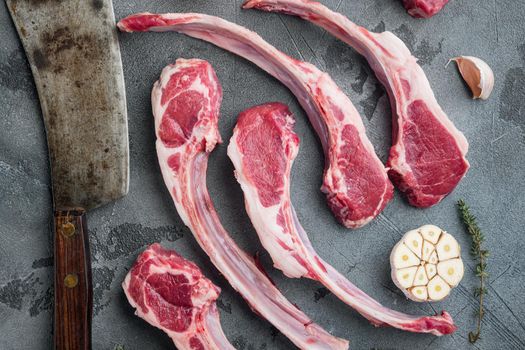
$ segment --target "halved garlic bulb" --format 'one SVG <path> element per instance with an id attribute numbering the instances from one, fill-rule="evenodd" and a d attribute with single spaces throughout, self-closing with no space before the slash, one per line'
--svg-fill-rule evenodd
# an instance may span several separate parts
<path id="1" fill-rule="evenodd" d="M 390 255 L 391 271 L 392 278 L 397 287 L 401 289 L 409 299 L 420 302 L 427 301 L 439 301 L 448 296 L 452 288 L 458 285 L 463 276 L 464 272 L 460 246 L 453 236 L 434 225 L 425 225 L 417 229 L 407 232 L 394 247 Z"/>
<path id="2" fill-rule="evenodd" d="M 494 75 L 492 70 L 486 62 L 478 58 L 470 56 L 460 56 L 449 60 L 451 61 L 455 61 L 457 65 L 461 75 L 473 93 L 473 99 L 481 99 L 486 100 L 490 95 L 494 86 Z"/>

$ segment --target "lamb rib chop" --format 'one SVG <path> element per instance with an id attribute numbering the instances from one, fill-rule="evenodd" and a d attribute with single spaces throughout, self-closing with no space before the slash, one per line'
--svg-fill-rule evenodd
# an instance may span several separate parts
<path id="1" fill-rule="evenodd" d="M 306 0 L 248 0 L 242 7 L 295 15 L 312 22 L 326 30 L 352 47 L 366 58 L 387 91 L 390 99 L 393 116 L 393 130 L 392 145 L 387 165 L 390 177 L 399 190 L 405 193 L 411 205 L 419 207 L 429 207 L 439 202 L 454 189 L 467 172 L 469 164 L 465 157 L 468 150 L 468 143 L 463 134 L 457 130 L 437 102 L 424 72 L 403 42 L 391 32 L 373 33 L 355 24 L 343 15 L 332 11 L 319 3 Z"/>
<path id="2" fill-rule="evenodd" d="M 388 325 L 404 330 L 439 335 L 452 333 L 456 328 L 448 313 L 442 312 L 442 316 L 423 317 L 413 316 L 394 311 L 383 306 L 359 289 L 341 274 L 318 256 L 296 216 L 290 197 L 290 175 L 292 164 L 298 152 L 299 139 L 292 129 L 294 122 L 293 116 L 285 105 L 278 103 L 270 103 L 251 108 L 241 113 L 228 147 L 228 154 L 236 169 L 236 177 L 244 192 L 246 209 L 265 249 L 270 253 L 275 267 L 283 271 L 287 276 L 296 278 L 306 277 L 320 282 L 339 298 L 377 326 Z"/>
<path id="3" fill-rule="evenodd" d="M 365 225 L 380 213 L 393 196 L 393 188 L 383 165 L 376 155 L 373 147 L 366 135 L 364 126 L 357 111 L 349 99 L 338 87 L 329 76 L 310 64 L 296 60 L 284 54 L 263 40 L 259 35 L 242 27 L 217 17 L 199 14 L 169 14 L 161 15 L 144 13 L 133 15 L 121 20 L 118 25 L 122 31 L 177 31 L 212 43 L 236 54 L 254 63 L 279 80 L 292 91 L 307 114 L 321 141 L 325 155 L 324 181 L 321 189 L 327 196 L 328 203 L 337 219 L 345 226 L 355 228 Z"/>
<path id="4" fill-rule="evenodd" d="M 442 10 L 443 7 L 447 4 L 449 0 L 403 0 L 403 4 L 409 14 L 414 17 L 419 18 L 429 18 L 433 16 L 437 13 Z"/>
<path id="5" fill-rule="evenodd" d="M 203 275 L 197 265 L 183 258 L 174 251 L 164 249 L 160 244 L 156 243 L 147 248 L 138 258 L 126 277 L 122 285 L 129 302 L 136 310 L 137 315 L 152 325 L 164 331 L 173 341 L 178 350 L 234 350 L 222 331 L 219 315 L 215 302 L 219 296 L 221 290 Z"/>
<path id="6" fill-rule="evenodd" d="M 233 288 L 238 291 L 256 313 L 271 323 L 301 349 L 348 349 L 348 341 L 334 337 L 312 321 L 301 311 L 286 299 L 250 257 L 238 247 L 221 224 L 208 192 L 206 184 L 206 173 L 209 154 L 221 140 L 218 128 L 218 116 L 223 91 L 209 62 L 195 59 L 190 60 L 178 59 L 175 65 L 168 66 L 163 70 L 159 81 L 155 83 L 152 93 L 152 105 L 155 122 L 157 155 L 164 180 L 181 218 L 190 229 L 199 244 L 215 266 L 224 276 Z"/>

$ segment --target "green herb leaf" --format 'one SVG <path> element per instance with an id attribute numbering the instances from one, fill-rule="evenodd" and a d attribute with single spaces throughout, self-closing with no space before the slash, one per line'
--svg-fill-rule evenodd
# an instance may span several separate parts
<path id="1" fill-rule="evenodd" d="M 471 254 L 478 262 L 475 270 L 475 274 L 480 280 L 480 284 L 474 291 L 475 297 L 479 298 L 479 308 L 476 312 L 477 322 L 477 328 L 475 332 L 470 332 L 468 336 L 470 343 L 474 343 L 480 339 L 482 320 L 485 314 L 484 305 L 484 297 L 487 293 L 487 289 L 485 287 L 485 282 L 488 277 L 486 260 L 489 256 L 489 251 L 481 248 L 485 239 L 483 234 L 477 223 L 476 218 L 470 211 L 469 207 L 463 200 L 459 200 L 457 203 L 462 220 L 468 232 L 472 239 Z"/>

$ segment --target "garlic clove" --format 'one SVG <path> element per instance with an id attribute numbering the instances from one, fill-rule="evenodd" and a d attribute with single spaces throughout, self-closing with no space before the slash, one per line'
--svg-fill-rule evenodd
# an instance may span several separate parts
<path id="1" fill-rule="evenodd" d="M 422 249 L 423 243 L 423 239 L 421 235 L 415 230 L 414 230 L 407 232 L 404 236 L 404 240 L 403 240 L 405 244 L 411 251 L 415 253 L 418 258 L 421 258 Z"/>
<path id="2" fill-rule="evenodd" d="M 393 250 L 391 255 L 393 260 L 393 264 L 398 268 L 404 268 L 412 266 L 416 266 L 420 264 L 420 260 L 404 243 L 400 242 Z"/>
<path id="3" fill-rule="evenodd" d="M 429 262 L 432 254 L 435 250 L 435 246 L 429 242 L 425 240 L 423 243 L 423 250 L 422 259 L 425 261 Z"/>
<path id="4" fill-rule="evenodd" d="M 438 275 L 433 278 L 428 284 L 428 293 L 429 299 L 433 300 L 434 301 L 439 301 L 445 298 L 450 293 L 451 287 Z"/>
<path id="5" fill-rule="evenodd" d="M 438 241 L 442 231 L 440 228 L 434 225 L 425 225 L 421 227 L 418 230 L 424 239 L 432 243 L 432 244 L 436 244 Z"/>
<path id="6" fill-rule="evenodd" d="M 443 233 L 439 241 L 436 245 L 436 249 L 439 261 L 442 261 L 458 257 L 460 256 L 460 247 L 458 243 L 455 238 L 451 235 L 447 233 Z"/>
<path id="7" fill-rule="evenodd" d="M 424 266 L 420 266 L 417 271 L 413 284 L 415 286 L 425 286 L 427 285 L 429 281 Z"/>
<path id="8" fill-rule="evenodd" d="M 494 73 L 487 63 L 478 58 L 470 56 L 461 56 L 451 59 L 451 61 L 455 61 L 457 65 L 461 75 L 473 93 L 473 99 L 481 99 L 485 100 L 489 98 L 494 86 Z"/>
<path id="9" fill-rule="evenodd" d="M 418 286 L 410 289 L 410 293 L 412 294 L 412 298 L 411 299 L 415 301 L 427 301 L 428 297 L 427 287 L 425 286 Z"/>
<path id="10" fill-rule="evenodd" d="M 412 286 L 413 286 L 413 282 L 418 268 L 417 266 L 412 266 L 414 267 L 410 267 L 401 269 L 395 271 L 397 280 L 399 281 L 400 285 L 404 288 L 408 288 Z"/>
<path id="11" fill-rule="evenodd" d="M 435 250 L 434 250 L 430 256 L 428 260 L 428 263 L 436 265 L 439 261 L 438 256 Z"/>
<path id="12" fill-rule="evenodd" d="M 462 278 L 464 273 L 464 268 L 462 260 L 459 258 L 455 258 L 457 259 L 452 259 L 444 261 L 438 263 L 437 268 L 438 273 L 450 286 L 454 287 L 458 285 Z"/>
<path id="13" fill-rule="evenodd" d="M 429 263 L 425 265 L 425 267 L 427 274 L 428 278 L 431 279 L 435 276 L 437 272 L 436 265 Z"/>

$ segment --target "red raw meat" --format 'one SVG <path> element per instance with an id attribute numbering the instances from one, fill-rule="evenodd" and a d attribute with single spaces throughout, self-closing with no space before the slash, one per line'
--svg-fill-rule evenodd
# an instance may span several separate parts
<path id="1" fill-rule="evenodd" d="M 299 146 L 299 139 L 293 131 L 294 119 L 287 107 L 280 103 L 270 103 L 251 108 L 241 113 L 228 147 L 228 154 L 234 165 L 236 177 L 244 192 L 246 209 L 265 249 L 270 253 L 275 267 L 281 270 L 289 277 L 306 277 L 320 282 L 335 295 L 377 326 L 387 325 L 412 332 L 431 333 L 436 335 L 451 334 L 456 328 L 449 314 L 443 311 L 440 316 L 421 317 L 409 315 L 386 308 L 358 288 L 330 265 L 319 257 L 310 242 L 306 233 L 297 219 L 290 197 L 290 175 L 292 164 L 297 154 Z"/>
<path id="2" fill-rule="evenodd" d="M 429 18 L 437 13 L 447 4 L 449 0 L 403 0 L 404 7 L 405 7 L 410 15 L 417 18 Z"/>
<path id="3" fill-rule="evenodd" d="M 288 301 L 257 266 L 252 258 L 239 248 L 221 224 L 208 192 L 206 184 L 206 173 L 209 154 L 221 140 L 218 128 L 219 109 L 222 97 L 222 90 L 214 71 L 208 62 L 196 59 L 187 60 L 179 59 L 175 65 L 170 65 L 163 70 L 160 79 L 155 83 L 152 93 L 152 104 L 155 121 L 157 155 L 164 180 L 181 218 L 190 229 L 199 244 L 215 266 L 224 276 L 235 290 L 239 292 L 257 314 L 265 318 L 301 349 L 348 349 L 348 342 L 333 336 L 316 324 L 294 305 Z"/>
<path id="4" fill-rule="evenodd" d="M 373 147 L 366 135 L 364 126 L 357 111 L 351 102 L 327 74 L 322 72 L 312 65 L 289 57 L 266 42 L 257 34 L 245 28 L 216 17 L 199 14 L 169 14 L 161 15 L 144 13 L 133 15 L 121 20 L 118 25 L 122 31 L 177 31 L 207 41 L 232 52 L 254 63 L 279 80 L 292 91 L 307 114 L 323 145 L 325 156 L 324 182 L 321 189 L 327 196 L 328 203 L 337 219 L 345 226 L 355 228 L 365 225 L 380 213 L 393 196 L 393 187 L 388 178 L 387 171 L 376 155 Z"/>
<path id="5" fill-rule="evenodd" d="M 439 202 L 454 189 L 467 172 L 469 164 L 465 157 L 468 150 L 468 143 L 463 134 L 457 130 L 437 102 L 424 72 L 403 42 L 391 32 L 373 33 L 353 23 L 346 17 L 327 8 L 319 3 L 306 0 L 247 0 L 243 7 L 283 13 L 299 16 L 323 28 L 352 47 L 366 58 L 389 94 L 393 116 L 393 143 L 387 165 L 390 177 L 399 190 L 405 193 L 410 204 L 419 207 L 429 207 Z"/>
<path id="6" fill-rule="evenodd" d="M 139 257 L 127 275 L 122 285 L 129 302 L 136 310 L 137 315 L 152 325 L 164 331 L 173 341 L 179 350 L 190 350 L 235 349 L 226 338 L 221 328 L 218 310 L 215 303 L 220 293 L 220 289 L 204 276 L 195 264 L 183 258 L 174 251 L 164 249 L 161 245 L 156 243 L 147 248 Z"/>

